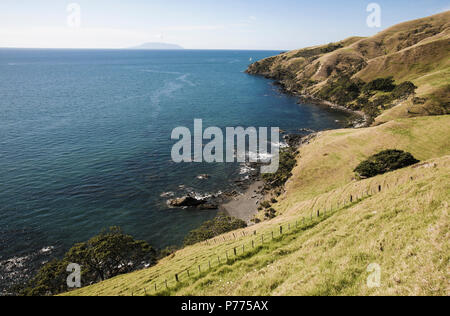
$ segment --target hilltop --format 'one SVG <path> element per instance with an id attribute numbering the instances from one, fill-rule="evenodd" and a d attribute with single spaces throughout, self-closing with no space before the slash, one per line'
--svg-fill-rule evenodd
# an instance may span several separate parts
<path id="1" fill-rule="evenodd" d="M 363 111 L 379 124 L 396 118 L 423 115 L 440 115 L 450 113 L 450 11 L 397 25 L 368 38 L 354 37 L 335 43 L 296 50 L 288 52 L 256 62 L 249 67 L 247 73 L 260 75 L 279 81 L 285 91 L 300 96 L 310 101 L 327 101 L 357 111 Z M 399 85 L 406 82 L 412 82 L 416 87 L 415 93 L 406 93 L 400 88 L 397 93 L 390 94 L 380 90 L 364 91 L 364 85 L 374 80 L 393 77 L 394 84 Z"/>

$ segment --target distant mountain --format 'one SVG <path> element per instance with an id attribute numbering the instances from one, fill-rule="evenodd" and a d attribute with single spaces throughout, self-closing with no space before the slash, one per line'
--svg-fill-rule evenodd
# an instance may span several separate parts
<path id="1" fill-rule="evenodd" d="M 171 50 L 184 49 L 184 48 L 180 46 L 175 44 L 163 43 L 145 43 L 143 44 L 135 47 L 131 47 L 130 49 L 143 50 Z"/>

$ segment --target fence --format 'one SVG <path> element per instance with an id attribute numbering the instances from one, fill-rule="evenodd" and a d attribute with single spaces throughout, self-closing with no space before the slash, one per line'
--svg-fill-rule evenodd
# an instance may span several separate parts
<path id="1" fill-rule="evenodd" d="M 219 254 L 208 256 L 208 259 L 192 265 L 185 269 L 174 272 L 170 275 L 166 273 L 163 279 L 151 283 L 150 286 L 138 291 L 130 293 L 132 296 L 137 295 L 155 295 L 173 289 L 187 281 L 191 281 L 221 266 L 233 263 L 244 255 L 262 249 L 264 245 L 271 241 L 305 229 L 315 223 L 319 223 L 330 216 L 335 212 L 341 210 L 354 204 L 361 200 L 382 192 L 390 187 L 393 187 L 406 182 L 416 180 L 419 176 L 409 176 L 407 177 L 396 177 L 394 181 L 388 183 L 387 178 L 382 179 L 385 181 L 375 183 L 370 179 L 359 182 L 359 187 L 364 181 L 366 185 L 358 188 L 357 192 L 351 189 L 355 187 L 355 183 L 346 186 L 342 189 L 335 190 L 330 193 L 322 195 L 315 199 L 304 203 L 303 208 L 304 213 L 310 212 L 310 214 L 298 217 L 293 220 L 289 220 L 277 223 L 276 228 L 271 227 L 259 232 L 251 227 L 240 231 L 237 231 L 202 242 L 203 245 L 213 246 L 230 242 L 235 242 Z M 333 201 L 332 197 L 338 195 L 340 199 Z M 326 203 L 320 203 L 320 199 L 325 199 Z"/>

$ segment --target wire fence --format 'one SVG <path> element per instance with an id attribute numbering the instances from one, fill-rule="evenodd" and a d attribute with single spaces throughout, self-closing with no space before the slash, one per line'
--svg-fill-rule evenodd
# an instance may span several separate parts
<path id="1" fill-rule="evenodd" d="M 154 277 L 149 286 L 136 291 L 131 291 L 131 296 L 140 295 L 157 295 L 166 291 L 173 290 L 187 282 L 193 281 L 218 268 L 225 265 L 231 264 L 248 254 L 259 251 L 267 244 L 272 241 L 305 229 L 326 219 L 336 212 L 352 205 L 364 199 L 380 193 L 389 188 L 410 181 L 416 180 L 418 177 L 409 177 L 396 178 L 395 182 L 387 183 L 385 178 L 383 182 L 373 183 L 369 178 L 366 182 L 367 187 L 362 190 L 359 187 L 357 191 L 351 189 L 354 184 L 348 185 L 343 189 L 337 190 L 308 202 L 302 216 L 284 222 L 274 223 L 275 228 L 271 227 L 258 231 L 251 227 L 237 231 L 202 242 L 203 245 L 213 246 L 233 242 L 218 254 L 210 255 L 205 259 L 184 269 L 172 272 L 167 272 L 162 275 Z M 333 200 L 329 198 L 333 195 L 342 194 L 338 200 Z M 319 199 L 325 199 L 326 203 L 321 203 Z"/>

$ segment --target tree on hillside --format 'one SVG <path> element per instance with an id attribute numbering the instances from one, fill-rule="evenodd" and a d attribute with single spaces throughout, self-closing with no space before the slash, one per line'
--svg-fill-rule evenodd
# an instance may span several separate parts
<path id="1" fill-rule="evenodd" d="M 82 267 L 81 276 L 82 285 L 87 285 L 94 283 L 142 268 L 146 265 L 152 265 L 156 263 L 157 253 L 147 242 L 135 240 L 133 237 L 125 234 L 117 227 L 112 227 L 87 241 L 74 245 L 65 255 L 62 260 L 54 260 L 43 266 L 34 278 L 29 282 L 28 287 L 23 290 L 21 294 L 32 296 L 54 295 L 68 290 L 66 280 L 69 273 L 66 271 L 69 263 L 76 263 Z"/>
<path id="2" fill-rule="evenodd" d="M 369 178 L 413 165 L 421 161 L 414 158 L 412 154 L 399 150 L 386 150 L 377 154 L 362 162 L 354 171 L 362 178 Z"/>

